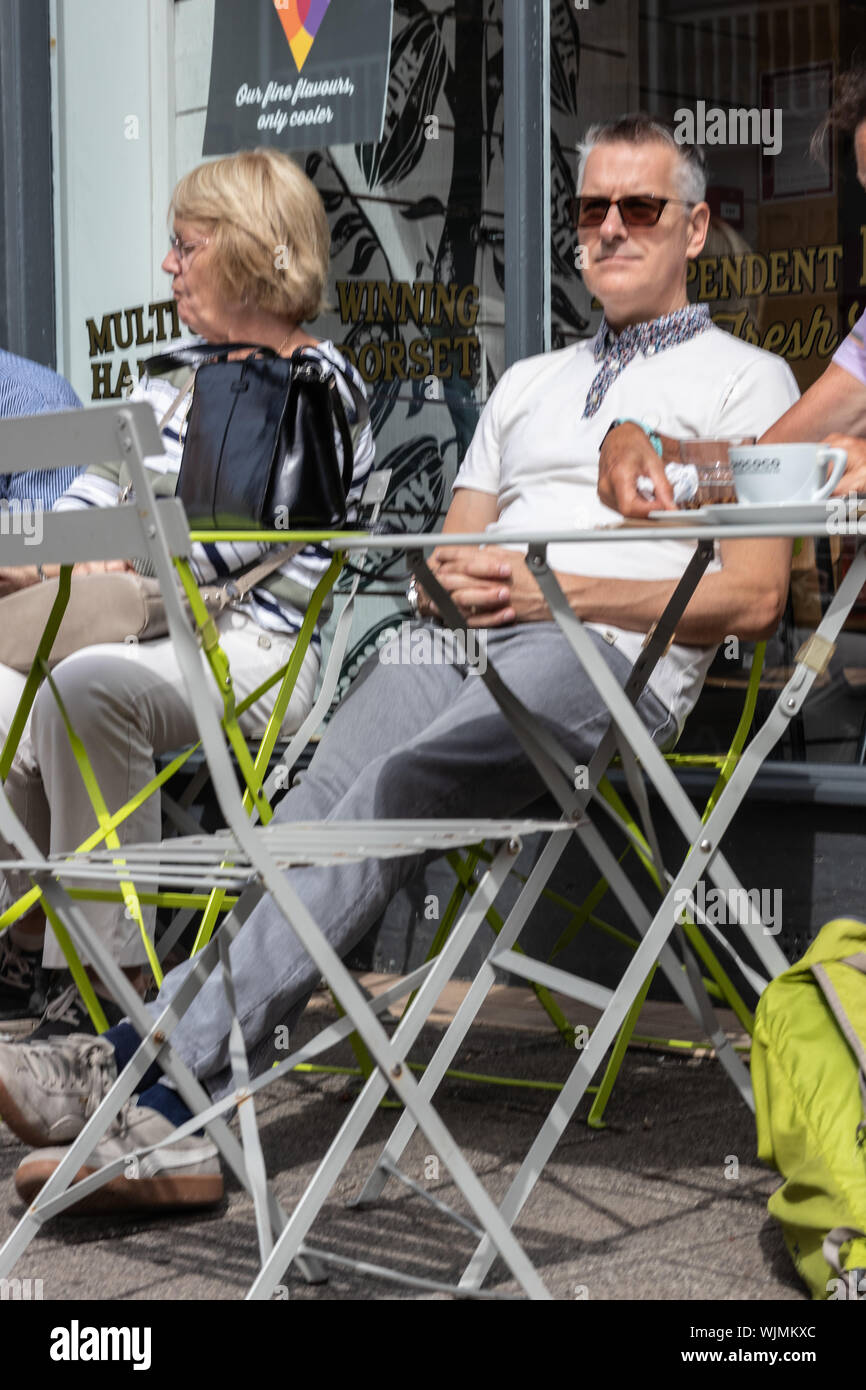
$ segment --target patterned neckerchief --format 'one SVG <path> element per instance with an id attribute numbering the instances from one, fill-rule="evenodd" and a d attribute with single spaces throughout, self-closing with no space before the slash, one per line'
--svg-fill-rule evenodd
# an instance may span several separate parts
<path id="1" fill-rule="evenodd" d="M 687 341 L 713 326 L 707 304 L 688 305 L 688 306 L 654 320 L 626 327 L 616 336 L 603 317 L 593 344 L 594 360 L 601 365 L 593 380 L 586 398 L 583 418 L 590 418 L 597 413 L 610 386 L 638 353 L 649 356 Z"/>

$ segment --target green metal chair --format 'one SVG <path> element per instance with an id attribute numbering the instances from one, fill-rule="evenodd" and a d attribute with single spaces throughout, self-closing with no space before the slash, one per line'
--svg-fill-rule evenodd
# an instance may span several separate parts
<path id="1" fill-rule="evenodd" d="M 737 765 L 752 726 L 764 665 L 766 642 L 756 644 L 742 711 L 731 743 L 725 755 L 668 753 L 667 759 L 675 768 L 716 768 L 718 776 L 701 818 L 706 821 Z M 604 1112 L 630 1042 L 691 1050 L 693 1044 L 681 1040 L 636 1034 L 636 1025 L 657 967 L 655 965 L 621 1028 L 599 1085 L 588 1087 L 595 1097 L 586 1121 L 593 1128 L 604 1128 Z M 584 926 L 591 926 L 634 951 L 640 943 L 599 916 L 597 909 L 609 890 L 605 879 L 598 880 L 582 904 L 576 905 L 548 887 L 542 895 L 550 904 L 569 913 L 569 919 L 548 957 L 550 963 L 567 948 Z M 751 1034 L 754 1018 L 703 933 L 694 922 L 687 920 L 681 925 L 686 941 L 709 974 L 702 981 L 709 995 L 734 1011 L 744 1030 Z M 664 890 L 651 844 L 606 776 L 599 784 L 597 798 L 627 835 L 627 846 L 621 857 L 633 851 L 657 890 L 663 895 Z M 474 891 L 476 869 L 490 858 L 483 846 L 463 855 L 452 853 L 447 858 L 458 879 L 430 947 L 427 959 L 438 953 L 447 938 L 466 895 Z M 575 1047 L 575 1031 L 549 989 L 534 982 L 534 993 L 569 1049 Z M 533 1081 L 476 1074 L 471 1079 L 495 1084 L 539 1086 Z M 503 919 L 492 909 L 485 919 L 497 935 Z M 523 883 L 526 877 L 511 871 Z M 543 1083 L 546 1090 L 556 1083 Z"/>
<path id="2" fill-rule="evenodd" d="M 338 624 L 319 698 L 281 759 L 282 773 L 267 774 L 294 688 L 323 606 L 343 568 L 346 553 L 338 549 L 312 594 L 289 661 L 240 702 L 236 702 L 228 658 L 220 645 L 218 630 L 201 597 L 188 561 L 178 558 L 174 562 L 198 630 L 201 645 L 223 703 L 222 724 L 244 786 L 243 807 L 254 820 L 266 825 L 274 816 L 270 800 L 331 701 L 349 632 L 358 579 L 351 586 Z M 106 847 L 121 849 L 117 828 L 150 797 L 158 792 L 185 766 L 201 746 L 198 742 L 182 750 L 124 805 L 110 812 L 83 742 L 74 728 L 46 663 L 70 595 L 71 567 L 63 567 L 57 602 L 50 616 L 0 756 L 0 780 L 5 782 L 34 700 L 43 681 L 47 681 L 60 710 L 78 769 L 94 810 L 98 827 L 74 852 Z M 187 914 L 202 913 L 192 949 L 194 954 L 209 942 L 220 914 L 232 908 L 236 898 L 215 887 L 209 894 L 172 891 L 139 893 L 131 878 L 117 890 L 70 889 L 72 899 L 103 902 L 122 901 L 130 917 L 137 922 L 154 980 L 160 986 L 164 975 L 159 951 L 146 930 L 141 909 L 143 904 Z M 102 1033 L 108 1026 L 102 1007 L 70 937 L 37 886 L 20 896 L 0 917 L 1 933 L 40 902 L 96 1029 Z M 339 544 L 341 532 L 315 532 L 296 537 L 285 532 L 269 537 L 224 531 L 192 534 L 194 540 L 221 541 L 260 539 Z M 270 691 L 277 691 L 266 730 L 252 749 L 238 725 L 243 714 Z M 369 479 L 361 505 L 369 511 L 371 525 L 377 519 L 391 473 L 381 469 Z M 179 935 L 173 931 L 163 943 L 162 957 Z"/>
<path id="3" fill-rule="evenodd" d="M 717 769 L 717 778 L 701 819 L 706 821 L 738 763 L 753 723 L 764 666 L 766 642 L 756 643 L 741 714 L 729 748 L 725 754 L 667 754 L 667 761 L 679 768 Z M 693 1051 L 693 1042 L 635 1033 L 636 1024 L 654 976 L 656 965 L 623 1023 L 600 1082 L 588 1088 L 595 1097 L 586 1121 L 592 1128 L 605 1128 L 603 1115 L 630 1042 Z M 596 911 L 609 889 L 602 877 L 579 907 L 549 887 L 542 891 L 544 900 L 570 915 L 548 958 L 551 963 L 587 925 L 603 932 L 634 952 L 640 942 L 604 920 Z M 492 861 L 492 856 L 482 844 L 464 853 L 452 852 L 446 856 L 457 880 L 425 958 L 427 963 L 442 950 L 458 917 L 465 898 L 476 890 L 476 873 Z M 752 1033 L 753 1016 L 704 935 L 695 923 L 687 920 L 681 926 L 686 941 L 709 974 L 702 979 L 708 994 L 734 1012 L 745 1032 Z M 620 862 L 632 850 L 657 890 L 664 892 L 652 846 L 607 777 L 598 784 L 598 801 L 628 837 Z M 558 1083 L 450 1069 L 447 1075 L 453 1079 L 508 1087 L 559 1090 Z M 575 1032 L 549 988 L 534 982 L 532 988 L 558 1033 L 571 1050 L 575 1045 Z M 352 1040 L 358 1065 L 321 1067 L 309 1064 L 299 1069 L 368 1077 L 374 1064 L 356 1036 Z M 484 919 L 497 935 L 504 920 L 493 907 Z M 527 877 L 513 869 L 510 873 L 523 885 Z M 383 1106 L 398 1104 L 383 1100 Z"/>

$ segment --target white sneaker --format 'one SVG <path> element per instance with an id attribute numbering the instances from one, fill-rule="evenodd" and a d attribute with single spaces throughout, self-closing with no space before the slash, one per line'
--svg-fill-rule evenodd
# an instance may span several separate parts
<path id="1" fill-rule="evenodd" d="M 119 1213 L 125 1211 L 159 1210 L 211 1206 L 223 1198 L 223 1182 L 216 1146 L 204 1135 L 191 1135 L 171 1145 L 140 1157 L 133 1151 L 163 1141 L 176 1128 L 158 1111 L 129 1102 L 102 1141 L 96 1146 L 76 1176 L 76 1183 L 118 1158 L 124 1158 L 125 1170 L 67 1211 L 71 1214 Z M 38 1150 L 23 1160 L 15 1174 L 16 1190 L 27 1203 L 31 1203 L 68 1151 L 63 1147 Z"/>
<path id="2" fill-rule="evenodd" d="M 0 1116 L 19 1138 L 36 1147 L 70 1142 L 79 1134 L 114 1082 L 117 1074 L 114 1047 L 100 1036 L 73 1034 L 35 1043 L 21 1042 L 0 1044 Z"/>

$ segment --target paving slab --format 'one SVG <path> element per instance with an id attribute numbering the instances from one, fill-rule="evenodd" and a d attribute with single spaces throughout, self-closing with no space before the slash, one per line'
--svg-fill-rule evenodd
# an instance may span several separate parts
<path id="1" fill-rule="evenodd" d="M 757 1162 L 753 1120 L 708 1049 L 696 1056 L 634 1048 L 629 1052 L 608 1109 L 609 1126 L 601 1132 L 587 1128 L 585 1100 L 519 1219 L 517 1233 L 555 1300 L 804 1301 L 808 1295 L 793 1271 L 778 1229 L 767 1216 L 766 1201 L 780 1179 Z M 257 1270 L 253 1204 L 231 1178 L 222 1208 L 205 1214 L 123 1220 L 64 1216 L 49 1225 L 20 1260 L 15 1276 L 41 1280 L 44 1300 L 229 1300 L 243 1297 Z M 473 1238 L 392 1179 L 376 1207 L 362 1212 L 349 1209 L 396 1118 L 395 1108 L 380 1108 L 309 1236 L 311 1245 L 454 1283 L 473 1250 Z M 281 1201 L 289 1206 L 299 1197 L 347 1111 L 360 1083 L 350 1076 L 304 1072 L 276 1082 L 258 1103 L 265 1159 Z M 439 1093 L 439 1112 L 489 1191 L 501 1199 L 554 1099 L 550 1092 L 447 1080 Z M 564 1082 L 574 1057 L 538 1010 L 530 990 L 498 988 L 455 1063 L 460 1070 Z M 333 1268 L 327 1284 L 309 1286 L 291 1272 L 280 1293 L 291 1300 L 428 1299 L 442 1296 Z M 414 1138 L 403 1161 L 406 1172 L 441 1198 L 461 1207 L 447 1173 L 421 1135 Z M 21 1212 L 11 1178 L 24 1151 L 8 1130 L 0 1125 L 0 1235 L 5 1239 Z M 664 1004 L 648 1010 L 640 1029 L 686 1040 L 695 1033 L 683 1010 Z M 418 1061 L 429 1059 L 466 986 L 453 984 L 415 1049 Z M 335 1009 L 323 991 L 306 1014 L 296 1039 L 316 1031 Z M 486 1286 L 501 1293 L 518 1293 L 506 1270 L 497 1264 Z M 327 1061 L 352 1065 L 346 1046 Z M 368 987 L 381 988 L 386 980 L 363 976 Z"/>

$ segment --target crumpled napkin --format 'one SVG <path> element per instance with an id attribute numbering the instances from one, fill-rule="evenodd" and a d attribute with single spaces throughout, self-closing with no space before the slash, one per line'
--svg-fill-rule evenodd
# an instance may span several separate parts
<path id="1" fill-rule="evenodd" d="M 695 465 L 672 462 L 665 465 L 665 474 L 673 489 L 674 501 L 677 506 L 681 506 L 695 497 L 698 491 L 698 473 Z M 651 477 L 642 474 L 637 480 L 636 487 L 641 496 L 650 502 L 656 495 Z"/>

